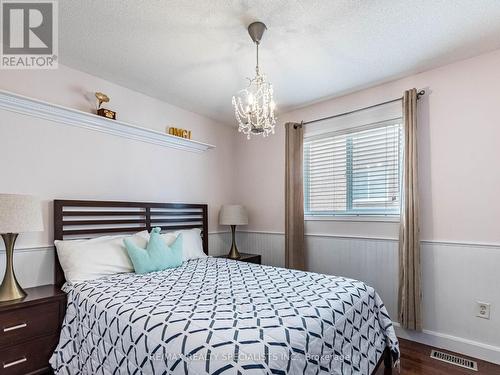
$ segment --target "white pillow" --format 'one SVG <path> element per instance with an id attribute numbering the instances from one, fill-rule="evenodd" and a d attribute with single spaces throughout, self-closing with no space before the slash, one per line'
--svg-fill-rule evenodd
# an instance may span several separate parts
<path id="1" fill-rule="evenodd" d="M 143 231 L 131 236 L 123 235 L 97 237 L 92 239 L 55 241 L 58 257 L 65 275 L 66 281 L 73 283 L 94 279 L 119 273 L 132 272 L 134 269 L 123 242 L 124 238 L 131 237 L 138 246 L 146 248 L 147 242 L 144 238 L 144 232 L 147 236 L 147 231 Z"/>
<path id="2" fill-rule="evenodd" d="M 201 235 L 201 229 L 197 228 L 186 230 L 181 230 L 173 232 L 176 237 L 182 233 L 183 235 L 183 261 L 207 257 L 203 250 L 203 247 Z M 166 233 L 165 235 L 172 234 L 170 233 Z"/>
<path id="3" fill-rule="evenodd" d="M 165 241 L 168 246 L 171 246 L 179 234 L 183 233 L 183 262 L 188 260 L 202 258 L 207 257 L 203 250 L 203 246 L 201 236 L 201 229 L 195 227 L 194 229 L 173 231 L 162 233 L 161 236 Z M 147 240 L 149 240 L 149 233 L 144 231 L 137 234 Z"/>

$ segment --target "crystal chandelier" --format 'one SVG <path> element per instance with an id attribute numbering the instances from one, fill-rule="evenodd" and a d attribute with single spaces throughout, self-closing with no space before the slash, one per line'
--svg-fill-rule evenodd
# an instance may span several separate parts
<path id="1" fill-rule="evenodd" d="M 237 96 L 233 96 L 232 101 L 236 118 L 238 122 L 238 131 L 246 135 L 249 140 L 252 134 L 258 135 L 260 134 L 264 137 L 274 133 L 274 128 L 276 123 L 275 112 L 275 103 L 273 99 L 273 86 L 266 80 L 266 76 L 260 72 L 259 65 L 259 46 L 263 33 L 267 28 L 263 22 L 254 22 L 248 26 L 248 31 L 256 46 L 256 76 L 252 79 L 248 78 L 249 82 L 248 87 L 240 91 Z"/>

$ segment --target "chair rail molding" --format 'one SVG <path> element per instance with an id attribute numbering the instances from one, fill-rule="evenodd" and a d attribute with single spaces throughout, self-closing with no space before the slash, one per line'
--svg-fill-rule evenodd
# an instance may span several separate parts
<path id="1" fill-rule="evenodd" d="M 0 108 L 9 111 L 32 116 L 62 124 L 79 127 L 104 133 L 170 148 L 200 153 L 216 147 L 213 145 L 179 137 L 120 121 L 108 119 L 97 115 L 31 98 L 3 90 L 0 90 Z"/>

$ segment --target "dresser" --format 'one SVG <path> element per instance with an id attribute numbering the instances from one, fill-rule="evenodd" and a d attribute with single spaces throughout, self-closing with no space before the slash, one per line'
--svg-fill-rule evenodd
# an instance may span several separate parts
<path id="1" fill-rule="evenodd" d="M 52 373 L 48 361 L 58 343 L 61 326 L 65 311 L 66 303 L 65 293 L 53 285 L 48 285 L 25 289 L 27 295 L 23 300 L 0 302 L 0 375 L 37 374 Z"/>

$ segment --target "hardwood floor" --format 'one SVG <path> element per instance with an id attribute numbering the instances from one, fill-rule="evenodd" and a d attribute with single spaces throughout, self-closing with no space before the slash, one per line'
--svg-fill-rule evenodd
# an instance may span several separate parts
<path id="1" fill-rule="evenodd" d="M 400 374 L 405 375 L 446 375 L 450 374 L 463 375 L 500 375 L 500 365 L 497 365 L 479 360 L 473 359 L 478 362 L 478 372 L 465 369 L 430 358 L 430 354 L 432 347 L 403 339 L 399 339 L 401 352 L 401 370 Z M 389 373 L 382 368 L 378 370 L 376 375 L 384 375 Z M 397 370 L 393 370 L 392 374 L 397 374 Z M 471 358 L 466 356 L 459 354 L 461 357 Z M 441 351 L 450 352 L 445 350 Z"/>

